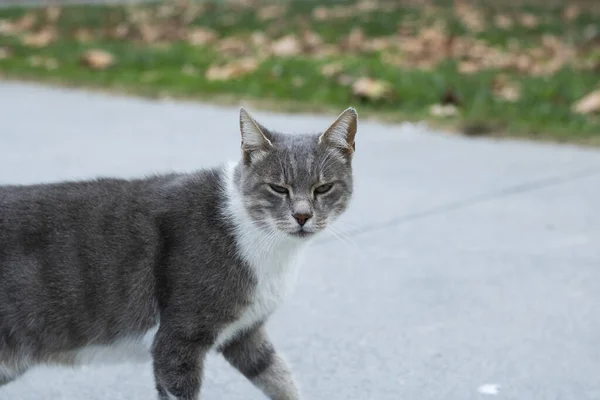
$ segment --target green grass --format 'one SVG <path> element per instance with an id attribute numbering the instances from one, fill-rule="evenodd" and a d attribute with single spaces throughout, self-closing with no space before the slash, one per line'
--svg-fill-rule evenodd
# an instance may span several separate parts
<path id="1" fill-rule="evenodd" d="M 254 72 L 241 77 L 223 81 L 208 81 L 203 72 L 214 64 L 228 59 L 213 46 L 193 46 L 182 41 L 172 40 L 164 44 L 145 44 L 132 39 L 116 40 L 107 33 L 112 27 L 128 19 L 127 7 L 120 6 L 71 6 L 64 8 L 57 24 L 59 39 L 46 47 L 36 48 L 25 46 L 19 36 L 0 36 L 0 48 L 10 48 L 11 56 L 0 60 L 0 74 L 6 77 L 105 89 L 150 96 L 166 96 L 219 101 L 253 101 L 264 107 L 292 110 L 340 110 L 353 104 L 362 115 L 395 120 L 431 120 L 434 124 L 474 134 L 506 135 L 600 145 L 600 117 L 596 115 L 579 115 L 571 112 L 572 104 L 599 86 L 599 72 L 566 65 L 550 76 L 535 76 L 531 74 L 489 69 L 466 75 L 458 71 L 458 60 L 449 59 L 429 70 L 396 66 L 385 63 L 380 52 L 348 52 L 322 57 L 302 55 L 291 57 L 266 57 Z M 408 20 L 426 22 L 443 17 L 452 33 L 479 38 L 494 46 L 505 47 L 510 39 L 519 41 L 524 48 L 539 45 L 544 34 L 557 35 L 573 46 L 586 46 L 586 36 L 594 27 L 600 32 L 600 19 L 589 13 L 583 13 L 577 19 L 567 22 L 561 20 L 562 8 L 530 5 L 528 10 L 539 17 L 541 23 L 533 29 L 518 27 L 507 31 L 495 27 L 491 21 L 498 11 L 485 3 L 481 8 L 487 21 L 484 31 L 471 33 L 449 7 L 439 7 L 435 14 L 426 16 L 418 7 L 400 7 L 391 11 L 372 11 L 326 21 L 314 21 L 312 11 L 317 3 L 311 0 L 291 0 L 283 22 L 259 20 L 253 8 L 229 7 L 221 2 L 213 3 L 185 27 L 208 26 L 222 37 L 244 37 L 256 31 L 264 31 L 272 38 L 303 31 L 306 27 L 319 34 L 328 43 L 335 43 L 359 25 L 369 38 L 396 35 L 399 23 Z M 395 95 L 384 99 L 359 100 L 352 92 L 352 88 L 322 74 L 321 67 L 333 61 L 343 63 L 345 75 L 355 78 L 367 76 L 386 81 L 392 85 Z M 91 70 L 80 63 L 81 54 L 92 48 L 107 50 L 117 58 L 117 64 L 105 70 Z M 493 82 L 500 72 L 521 87 L 521 96 L 517 102 L 502 101 L 493 92 Z M 448 92 L 458 99 L 458 116 L 442 119 L 429 116 L 429 106 L 440 103 Z M 92 42 L 80 43 L 72 36 L 78 28 L 86 28 L 94 34 Z M 25 9 L 0 9 L 0 19 L 13 20 L 27 13 Z M 56 69 L 32 63 L 32 56 L 57 60 Z M 592 51 L 583 54 L 600 62 L 600 53 Z M 183 66 L 193 67 L 197 74 L 191 75 L 182 72 Z M 518 15 L 520 8 L 506 10 L 507 15 Z M 351 5 L 353 1 L 345 0 L 334 4 Z"/>

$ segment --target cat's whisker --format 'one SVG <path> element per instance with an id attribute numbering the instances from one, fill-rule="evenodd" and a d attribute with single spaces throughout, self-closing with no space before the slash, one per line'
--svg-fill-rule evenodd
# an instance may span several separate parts
<path id="1" fill-rule="evenodd" d="M 350 234 L 351 233 L 362 233 L 363 231 L 363 229 L 353 225 L 347 223 L 342 221 L 336 221 L 335 224 L 336 225 L 348 230 Z"/>
<path id="2" fill-rule="evenodd" d="M 339 234 L 330 227 L 329 226 L 326 230 L 333 236 L 346 246 L 349 247 L 351 247 L 351 243 L 350 243 L 342 238 Z"/>

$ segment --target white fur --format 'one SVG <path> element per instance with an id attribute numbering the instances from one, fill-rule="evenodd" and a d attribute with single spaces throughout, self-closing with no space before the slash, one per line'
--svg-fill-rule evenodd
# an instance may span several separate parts
<path id="1" fill-rule="evenodd" d="M 105 346 L 99 345 L 91 345 L 74 351 L 74 364 L 78 365 L 97 364 L 118 364 L 126 362 L 135 363 L 145 363 L 151 361 L 151 347 L 158 328 L 158 324 L 142 335 L 124 339 L 120 339 L 110 345 Z"/>
<path id="2" fill-rule="evenodd" d="M 244 205 L 243 198 L 234 184 L 233 179 L 235 164 L 230 164 L 226 169 L 226 175 L 225 188 L 227 203 L 224 213 L 234 225 L 239 256 L 249 264 L 255 274 L 257 282 L 251 304 L 243 313 L 239 319 L 230 325 L 218 336 L 217 345 L 224 344 L 242 330 L 268 318 L 283 301 L 293 288 L 299 267 L 299 257 L 307 241 L 292 237 L 282 232 L 275 231 L 269 232 L 258 228 L 249 215 Z"/>

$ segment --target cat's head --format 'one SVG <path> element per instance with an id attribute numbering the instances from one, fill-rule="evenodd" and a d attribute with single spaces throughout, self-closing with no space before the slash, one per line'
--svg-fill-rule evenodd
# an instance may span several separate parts
<path id="1" fill-rule="evenodd" d="M 352 108 L 348 108 L 324 132 L 316 134 L 281 134 L 269 130 L 255 120 L 244 109 L 240 109 L 240 124 L 242 139 L 242 157 L 239 187 L 242 193 L 243 203 L 254 223 L 265 230 L 281 232 L 292 237 L 307 238 L 324 230 L 347 209 L 353 191 L 352 160 L 355 149 L 355 136 L 357 128 L 357 112 Z"/>

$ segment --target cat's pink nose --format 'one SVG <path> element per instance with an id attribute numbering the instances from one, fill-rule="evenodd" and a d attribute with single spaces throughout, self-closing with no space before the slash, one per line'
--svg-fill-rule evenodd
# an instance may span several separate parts
<path id="1" fill-rule="evenodd" d="M 312 217 L 312 214 L 296 213 L 293 215 L 296 220 L 300 226 L 304 226 L 307 221 Z"/>

